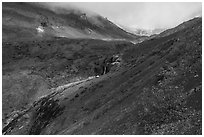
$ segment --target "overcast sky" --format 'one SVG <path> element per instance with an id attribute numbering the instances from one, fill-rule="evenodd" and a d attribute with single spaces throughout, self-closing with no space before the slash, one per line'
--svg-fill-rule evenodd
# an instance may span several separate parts
<path id="1" fill-rule="evenodd" d="M 117 24 L 130 27 L 131 28 L 142 28 L 146 29 L 165 28 L 169 28 L 174 27 L 179 24 L 196 16 L 201 16 L 202 12 L 202 3 L 154 3 L 156 2 L 151 3 L 131 2 L 126 3 L 122 2 L 115 3 L 109 2 L 97 3 L 90 2 L 86 3 L 64 3 L 56 4 L 65 7 L 69 5 L 74 5 L 74 6 L 93 11 L 105 17 L 106 17 Z"/>

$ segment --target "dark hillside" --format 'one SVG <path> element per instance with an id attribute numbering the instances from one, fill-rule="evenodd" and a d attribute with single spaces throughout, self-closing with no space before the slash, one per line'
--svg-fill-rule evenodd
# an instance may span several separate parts
<path id="1" fill-rule="evenodd" d="M 95 15 L 90 15 L 81 11 L 78 9 L 59 9 L 55 11 L 52 9 L 46 7 L 41 4 L 37 3 L 23 3 L 19 2 L 15 3 L 11 2 L 7 3 L 8 2 L 3 2 L 2 11 L 3 41 L 20 41 L 35 40 L 51 38 L 55 37 L 78 38 L 94 39 L 121 40 L 131 40 L 138 41 L 136 40 L 144 37 L 131 34 L 125 31 L 110 21 L 103 17 L 99 15 L 93 14 Z"/>
<path id="2" fill-rule="evenodd" d="M 82 76 L 87 77 L 73 83 L 54 88 L 47 87 L 47 94 L 42 97 L 30 102 L 24 109 L 18 109 L 9 116 L 5 114 L 3 129 L 3 134 L 105 134 L 115 134 L 119 135 L 126 134 L 142 134 L 163 135 L 167 134 L 174 135 L 189 135 L 202 134 L 202 18 L 197 18 L 192 20 L 177 31 L 171 31 L 167 35 L 149 40 L 136 45 L 124 42 L 105 42 L 94 40 L 73 40 L 61 39 L 52 41 L 50 46 L 48 41 L 43 41 L 34 44 L 28 43 L 11 44 L 7 43 L 3 46 L 3 73 L 5 76 L 15 74 L 17 70 L 32 70 L 31 74 L 41 76 L 45 79 L 50 75 L 50 80 L 58 82 L 57 77 L 57 73 L 61 73 L 58 78 L 61 79 L 62 73 L 66 71 L 61 64 L 65 64 L 70 66 L 68 72 L 75 76 Z M 12 65 L 16 66 L 15 70 L 10 69 Z M 30 68 L 34 63 L 34 71 Z M 42 72 L 47 76 L 43 77 Z M 87 78 L 92 75 L 96 76 Z M 65 76 L 69 76 L 67 72 Z"/>

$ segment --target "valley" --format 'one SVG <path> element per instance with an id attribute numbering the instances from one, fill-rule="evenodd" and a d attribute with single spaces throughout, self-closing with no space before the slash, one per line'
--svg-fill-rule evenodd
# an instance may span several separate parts
<path id="1" fill-rule="evenodd" d="M 35 5 L 24 3 L 6 3 L 3 7 L 3 27 L 2 60 L 2 134 L 7 135 L 196 135 L 202 135 L 202 18 L 199 17 L 183 23 L 176 27 L 165 31 L 157 35 L 146 37 L 139 36 L 128 33 L 101 17 L 98 17 L 98 23 L 106 24 L 105 28 L 94 25 L 89 21 L 82 21 L 74 13 L 66 15 L 58 14 L 54 12 Z M 29 11 L 30 20 L 35 20 L 33 26 L 29 24 L 23 34 L 18 35 L 18 29 L 21 23 L 17 21 L 17 24 L 13 25 L 20 16 L 25 25 L 29 19 L 22 10 Z M 41 22 L 37 21 L 38 17 L 35 8 L 39 9 L 44 15 L 47 15 L 49 21 L 48 26 L 36 30 L 35 25 Z M 63 31 L 57 27 L 51 30 L 50 24 L 57 23 L 49 18 L 54 17 L 58 18 L 61 22 L 60 26 L 66 27 Z M 91 35 L 91 38 L 85 33 L 87 25 L 97 33 L 97 37 Z M 12 15 L 15 15 L 11 24 L 7 24 L 6 19 Z M 73 33 L 73 29 L 77 30 L 76 36 L 67 34 Z M 68 25 L 61 23 L 69 18 Z M 83 32 L 78 30 L 77 26 L 83 27 Z M 13 10 L 13 9 L 21 6 L 21 10 Z M 37 35 L 38 31 L 46 34 Z M 66 37 L 58 36 L 66 34 Z"/>

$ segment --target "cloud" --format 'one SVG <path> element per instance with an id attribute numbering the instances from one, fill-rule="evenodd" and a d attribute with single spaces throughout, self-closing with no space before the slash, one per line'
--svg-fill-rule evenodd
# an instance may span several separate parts
<path id="1" fill-rule="evenodd" d="M 150 29 L 161 28 L 169 28 L 174 27 L 179 24 L 196 16 L 201 16 L 202 12 L 202 3 L 200 2 L 191 3 L 187 2 L 179 3 L 162 3 L 154 2 L 152 3 L 148 2 L 144 3 L 140 2 L 126 2 L 128 3 L 120 2 L 116 3 L 112 2 L 95 2 L 77 3 L 74 2 L 70 3 L 49 3 L 49 5 L 60 7 L 68 8 L 73 7 L 78 7 L 78 8 L 83 10 L 84 11 L 92 11 L 106 17 L 112 21 L 116 23 L 124 26 L 142 28 Z"/>

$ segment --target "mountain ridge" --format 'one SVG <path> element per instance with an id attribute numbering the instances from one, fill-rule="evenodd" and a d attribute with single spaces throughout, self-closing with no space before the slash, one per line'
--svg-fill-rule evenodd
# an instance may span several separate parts
<path id="1" fill-rule="evenodd" d="M 3 12 L 3 17 L 2 21 L 3 27 L 3 39 L 4 41 L 12 39 L 16 39 L 17 40 L 21 39 L 23 40 L 36 38 L 37 39 L 43 37 L 43 38 L 56 37 L 78 38 L 101 39 L 118 39 L 135 40 L 141 37 L 127 32 L 105 18 L 104 18 L 99 15 L 94 15 L 90 17 L 86 15 L 87 14 L 77 10 L 73 10 L 69 11 L 69 9 L 62 9 L 62 11 L 58 12 L 50 10 L 50 8 L 46 8 L 42 5 L 29 3 L 5 3 L 4 1 L 2 10 Z M 40 30 L 42 31 L 37 31 Z"/>

